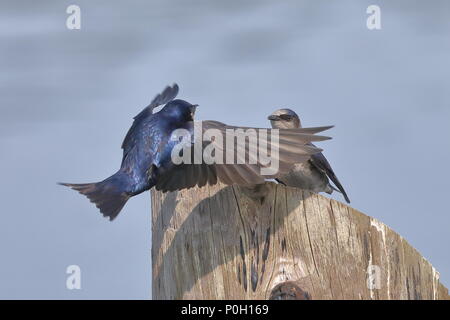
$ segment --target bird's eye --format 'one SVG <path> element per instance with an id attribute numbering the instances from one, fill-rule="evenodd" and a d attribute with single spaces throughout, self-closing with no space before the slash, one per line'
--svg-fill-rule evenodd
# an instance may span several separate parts
<path id="1" fill-rule="evenodd" d="M 283 120 L 288 121 L 292 120 L 292 116 L 285 114 L 278 116 Z"/>

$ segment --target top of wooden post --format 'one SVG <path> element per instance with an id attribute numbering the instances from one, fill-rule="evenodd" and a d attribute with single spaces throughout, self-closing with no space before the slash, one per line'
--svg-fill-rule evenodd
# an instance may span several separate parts
<path id="1" fill-rule="evenodd" d="M 252 188 L 218 185 L 165 194 L 152 190 L 152 217 L 153 299 L 425 299 L 448 299 L 448 290 L 439 282 L 439 274 L 430 263 L 400 236 L 381 222 L 337 201 L 298 189 L 286 187 L 269 182 Z"/>

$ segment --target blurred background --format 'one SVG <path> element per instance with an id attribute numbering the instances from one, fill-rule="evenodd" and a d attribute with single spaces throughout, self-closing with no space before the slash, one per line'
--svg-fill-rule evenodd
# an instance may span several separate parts
<path id="1" fill-rule="evenodd" d="M 450 213 L 448 207 L 450 139 L 450 2 L 445 0 L 309 1 L 170 0 L 136 1 L 10 1 L 0 1 L 0 162 L 2 170 L 0 189 L 0 298 L 117 299 L 151 298 L 151 251 L 150 194 L 146 193 L 132 199 L 113 223 L 106 220 L 88 200 L 75 192 L 57 185 L 56 181 L 89 182 L 101 180 L 116 171 L 121 161 L 121 142 L 135 115 L 166 85 L 177 82 L 181 89 L 179 97 L 199 105 L 197 119 L 216 119 L 234 125 L 269 126 L 266 116 L 276 108 L 289 107 L 298 112 L 305 126 L 336 125 L 329 133 L 334 139 L 320 144 L 352 200 L 353 207 L 384 222 L 410 242 L 438 270 L 445 285 L 450 286 L 450 252 L 447 247 L 449 241 Z M 66 285 L 66 267 L 73 264 L 81 267 L 82 290 L 67 290 Z M 68 30 L 66 9 L 71 3 L 81 7 L 81 30 Z M 366 9 L 371 3 L 381 7 L 381 30 L 368 30 Z"/>

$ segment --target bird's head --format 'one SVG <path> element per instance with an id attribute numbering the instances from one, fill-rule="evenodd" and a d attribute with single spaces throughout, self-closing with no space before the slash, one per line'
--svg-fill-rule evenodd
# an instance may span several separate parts
<path id="1" fill-rule="evenodd" d="M 196 104 L 191 104 L 185 100 L 176 99 L 166 104 L 161 111 L 165 114 L 172 118 L 176 121 L 184 122 L 193 121 L 196 109 L 198 105 Z"/>
<path id="2" fill-rule="evenodd" d="M 293 110 L 289 109 L 278 109 L 268 116 L 268 121 L 269 119 L 273 128 L 286 129 L 301 128 L 301 122 L 299 117 Z"/>

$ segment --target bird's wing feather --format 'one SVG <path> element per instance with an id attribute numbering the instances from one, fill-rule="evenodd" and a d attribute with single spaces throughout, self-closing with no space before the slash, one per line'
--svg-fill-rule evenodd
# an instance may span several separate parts
<path id="1" fill-rule="evenodd" d="M 325 173 L 329 178 L 336 186 L 340 192 L 341 192 L 345 199 L 347 203 L 350 203 L 350 200 L 346 193 L 346 192 L 339 180 L 335 174 L 331 166 L 326 158 L 323 154 L 324 153 L 319 152 L 311 156 L 310 162 L 317 168 Z M 314 146 L 312 143 L 309 145 Z"/>
<path id="2" fill-rule="evenodd" d="M 124 156 L 127 154 L 135 143 L 136 133 L 136 129 L 142 121 L 152 116 L 154 108 L 167 103 L 175 99 L 178 93 L 179 89 L 178 85 L 176 83 L 171 86 L 167 86 L 162 92 L 155 96 L 151 103 L 138 114 L 134 117 L 134 121 L 123 141 L 122 146 L 123 151 L 124 149 Z"/>
<path id="3" fill-rule="evenodd" d="M 179 89 L 178 85 L 175 83 L 171 86 L 167 86 L 162 92 L 155 96 L 155 97 L 147 107 L 142 110 L 139 114 L 134 117 L 134 119 L 138 119 L 142 117 L 149 116 L 147 115 L 152 114 L 154 109 L 159 106 L 162 105 L 166 104 L 171 101 L 175 99 L 178 93 Z"/>
<path id="4" fill-rule="evenodd" d="M 258 133 L 259 128 L 229 126 L 217 121 L 202 121 L 202 134 L 209 129 L 217 129 L 224 139 L 223 146 L 216 141 L 203 143 L 202 155 L 205 147 L 210 144 L 214 145 L 216 151 L 221 150 L 223 155 L 222 163 L 206 164 L 186 164 L 174 165 L 161 174 L 155 187 L 159 190 L 166 191 L 173 191 L 192 187 L 196 185 L 214 184 L 220 181 L 225 184 L 253 185 L 263 183 L 266 179 L 270 179 L 286 173 L 292 168 L 293 164 L 307 161 L 313 155 L 323 150 L 307 144 L 313 141 L 320 141 L 330 139 L 329 137 L 315 135 L 310 132 L 321 132 L 331 127 L 324 127 L 311 129 L 278 129 L 279 141 L 278 150 L 278 156 L 270 154 L 271 160 L 280 162 L 277 174 L 262 175 L 261 168 L 267 168 L 270 164 L 261 162 L 259 158 L 252 153 L 249 146 L 248 140 L 239 141 L 239 139 L 234 139 L 232 146 L 235 150 L 241 150 L 241 152 L 234 152 L 235 156 L 233 163 L 227 163 L 226 156 L 227 147 L 225 141 L 227 130 L 248 129 L 255 129 Z M 264 128 L 266 136 L 258 135 L 258 143 L 265 142 L 269 150 L 273 148 L 272 138 L 275 134 L 274 130 Z M 192 158 L 194 153 L 192 144 Z M 249 158 L 253 158 L 253 163 Z"/>
<path id="5" fill-rule="evenodd" d="M 124 169 L 136 169 L 138 165 L 143 169 L 148 165 L 152 164 L 159 152 L 160 147 L 166 144 L 168 138 L 164 134 L 164 129 L 162 123 L 155 113 L 143 121 L 137 122 L 135 121 L 129 130 L 125 139 L 122 145 L 123 151 L 123 155 L 121 167 Z"/>

